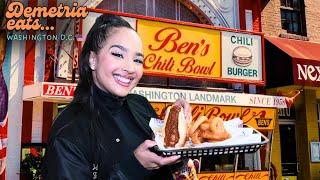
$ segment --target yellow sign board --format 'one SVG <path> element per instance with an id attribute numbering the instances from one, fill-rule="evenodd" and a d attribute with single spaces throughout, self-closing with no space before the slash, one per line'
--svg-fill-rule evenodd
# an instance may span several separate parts
<path id="1" fill-rule="evenodd" d="M 227 121 L 236 118 L 240 118 L 246 124 L 251 126 L 256 129 L 265 130 L 271 130 L 274 128 L 277 109 L 273 108 L 254 108 L 250 107 L 232 106 L 221 106 L 209 105 L 191 104 L 192 112 L 192 119 L 195 120 L 200 116 L 204 115 L 208 117 L 209 119 L 213 117 L 221 117 L 225 121 Z M 163 103 L 151 103 L 160 118 L 164 119 L 164 113 L 167 106 L 172 104 L 170 103 Z"/>
<path id="2" fill-rule="evenodd" d="M 197 175 L 199 180 L 269 180 L 269 172 L 267 171 L 254 171 L 252 172 L 244 172 L 226 173 L 201 173 Z"/>
<path id="3" fill-rule="evenodd" d="M 144 73 L 154 75 L 173 76 L 201 78 L 209 79 L 214 78 L 219 78 L 221 75 L 221 46 L 220 40 L 221 36 L 220 31 L 216 30 L 196 27 L 174 24 L 147 20 L 137 19 L 137 31 L 142 39 L 144 46 Z"/>
<path id="4" fill-rule="evenodd" d="M 257 108 L 243 107 L 242 110 L 242 119 L 244 123 L 245 124 L 249 125 L 257 129 L 273 129 L 275 125 L 275 120 L 277 113 L 277 109 L 267 108 Z"/>

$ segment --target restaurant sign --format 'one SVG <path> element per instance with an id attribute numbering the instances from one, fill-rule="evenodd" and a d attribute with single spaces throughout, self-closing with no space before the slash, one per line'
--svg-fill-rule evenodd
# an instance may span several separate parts
<path id="1" fill-rule="evenodd" d="M 227 92 L 212 92 L 191 90 L 173 89 L 168 89 L 145 87 L 136 87 L 129 93 L 138 94 L 147 98 L 151 102 L 160 102 L 171 103 L 176 101 L 177 99 L 182 98 L 193 104 L 216 105 L 241 106 L 255 107 L 274 108 L 284 108 L 288 107 L 285 97 L 281 96 L 275 96 L 252 94 L 235 93 Z M 24 100 L 38 99 L 45 98 L 60 98 L 64 98 L 65 100 L 72 99 L 76 88 L 76 84 L 72 83 L 41 82 L 30 85 L 24 86 L 24 91 L 23 96 Z"/>
<path id="2" fill-rule="evenodd" d="M 222 78 L 244 79 L 251 80 L 262 80 L 262 67 L 261 36 L 229 32 L 222 31 L 222 74 Z"/>
<path id="3" fill-rule="evenodd" d="M 240 118 L 244 124 L 248 125 L 256 129 L 271 130 L 274 128 L 277 109 L 273 108 L 260 108 L 252 107 L 232 106 L 225 106 L 209 105 L 191 104 L 192 114 L 192 119 L 195 120 L 201 116 L 205 116 L 209 118 L 218 117 L 222 118 L 225 122 L 235 118 Z M 167 107 L 173 103 L 151 103 L 157 114 L 159 118 L 164 119 L 165 111 Z"/>
<path id="4" fill-rule="evenodd" d="M 197 91 L 193 90 L 171 89 L 152 88 L 146 87 L 135 87 L 130 93 L 142 95 L 147 98 L 151 102 L 175 102 L 178 98 L 186 99 L 189 103 L 196 104 L 208 104 L 219 105 L 240 106 L 257 107 L 278 108 L 284 108 L 288 107 L 284 96 L 273 96 L 253 94 L 236 93 L 224 92 L 217 92 Z"/>
<path id="5" fill-rule="evenodd" d="M 215 78 L 219 78 L 220 74 L 220 32 L 216 30 L 173 24 L 139 19 L 137 22 L 137 31 L 140 35 L 143 41 L 144 47 L 144 70 L 145 74 L 154 74 L 166 76 L 184 76 L 198 78 L 205 78 L 210 79 Z"/>
<path id="6" fill-rule="evenodd" d="M 226 173 L 203 173 L 197 174 L 199 180 L 269 180 L 269 172 L 267 171 L 254 171 L 252 172 L 244 172 Z"/>
<path id="7" fill-rule="evenodd" d="M 261 85 L 265 85 L 264 69 L 262 51 L 262 43 L 263 39 L 260 33 L 245 32 L 237 32 L 233 30 L 221 29 L 212 26 L 192 24 L 187 22 L 181 23 L 177 21 L 167 20 L 160 19 L 140 16 L 131 15 L 123 18 L 128 21 L 140 36 L 143 42 L 144 56 L 144 74 L 152 76 L 185 78 L 206 80 L 229 83 L 240 82 Z M 83 20 L 82 27 L 82 37 L 86 36 L 93 23 L 98 16 L 102 14 L 97 12 L 89 12 L 89 15 Z"/>
<path id="8" fill-rule="evenodd" d="M 73 98 L 74 92 L 76 88 L 76 84 L 68 83 L 44 83 L 43 82 L 42 87 L 41 95 L 45 97 L 60 97 Z"/>
<path id="9" fill-rule="evenodd" d="M 226 81 L 241 82 L 241 80 L 252 81 L 251 83 L 263 82 L 263 73 L 261 43 L 261 36 L 235 32 L 222 31 L 220 30 L 190 26 L 139 19 L 137 21 L 137 31 L 140 35 L 143 41 L 145 58 L 144 59 L 144 72 L 148 75 L 155 75 L 171 77 L 176 77 L 197 78 L 221 81 Z"/>
<path id="10" fill-rule="evenodd" d="M 318 61 L 307 60 L 301 59 L 293 59 L 292 63 L 293 69 L 294 84 L 299 85 L 311 86 L 315 86 L 320 87 L 320 62 Z"/>

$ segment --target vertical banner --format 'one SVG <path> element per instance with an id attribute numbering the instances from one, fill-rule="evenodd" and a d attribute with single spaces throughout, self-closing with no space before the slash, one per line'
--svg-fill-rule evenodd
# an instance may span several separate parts
<path id="1" fill-rule="evenodd" d="M 0 31 L 0 95 L 0 145 L 0 179 L 3 179 L 4 175 L 4 171 L 6 166 L 6 157 L 7 137 L 7 131 L 8 111 L 8 88 L 5 81 L 3 73 L 3 66 L 5 58 L 6 40 L 6 35 L 5 31 Z"/>

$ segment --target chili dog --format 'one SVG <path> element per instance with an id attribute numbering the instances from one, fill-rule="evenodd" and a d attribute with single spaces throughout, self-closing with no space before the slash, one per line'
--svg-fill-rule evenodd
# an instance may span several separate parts
<path id="1" fill-rule="evenodd" d="M 172 105 L 174 106 L 169 106 L 166 112 L 164 120 L 164 126 L 163 130 L 164 140 L 164 146 L 167 147 L 182 147 L 184 146 L 187 139 L 187 133 L 188 123 L 186 119 L 185 118 L 183 107 L 176 105 Z"/>

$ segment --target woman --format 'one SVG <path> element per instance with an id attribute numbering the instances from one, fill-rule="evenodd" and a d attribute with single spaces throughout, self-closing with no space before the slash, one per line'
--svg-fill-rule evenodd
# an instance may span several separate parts
<path id="1" fill-rule="evenodd" d="M 149 118 L 157 116 L 149 102 L 143 96 L 128 94 L 138 83 L 143 73 L 143 49 L 141 39 L 126 21 L 116 15 L 103 15 L 98 18 L 88 34 L 82 50 L 79 65 L 80 77 L 73 101 L 57 118 L 54 123 L 50 134 L 46 156 L 44 173 L 45 179 L 135 179 L 171 179 L 172 175 L 167 166 L 179 162 L 179 156 L 161 157 L 150 151 L 150 148 L 157 144 L 152 140 L 152 132 L 148 125 Z M 182 105 L 189 120 L 191 113 L 189 104 L 183 100 L 179 100 L 175 103 Z"/>

